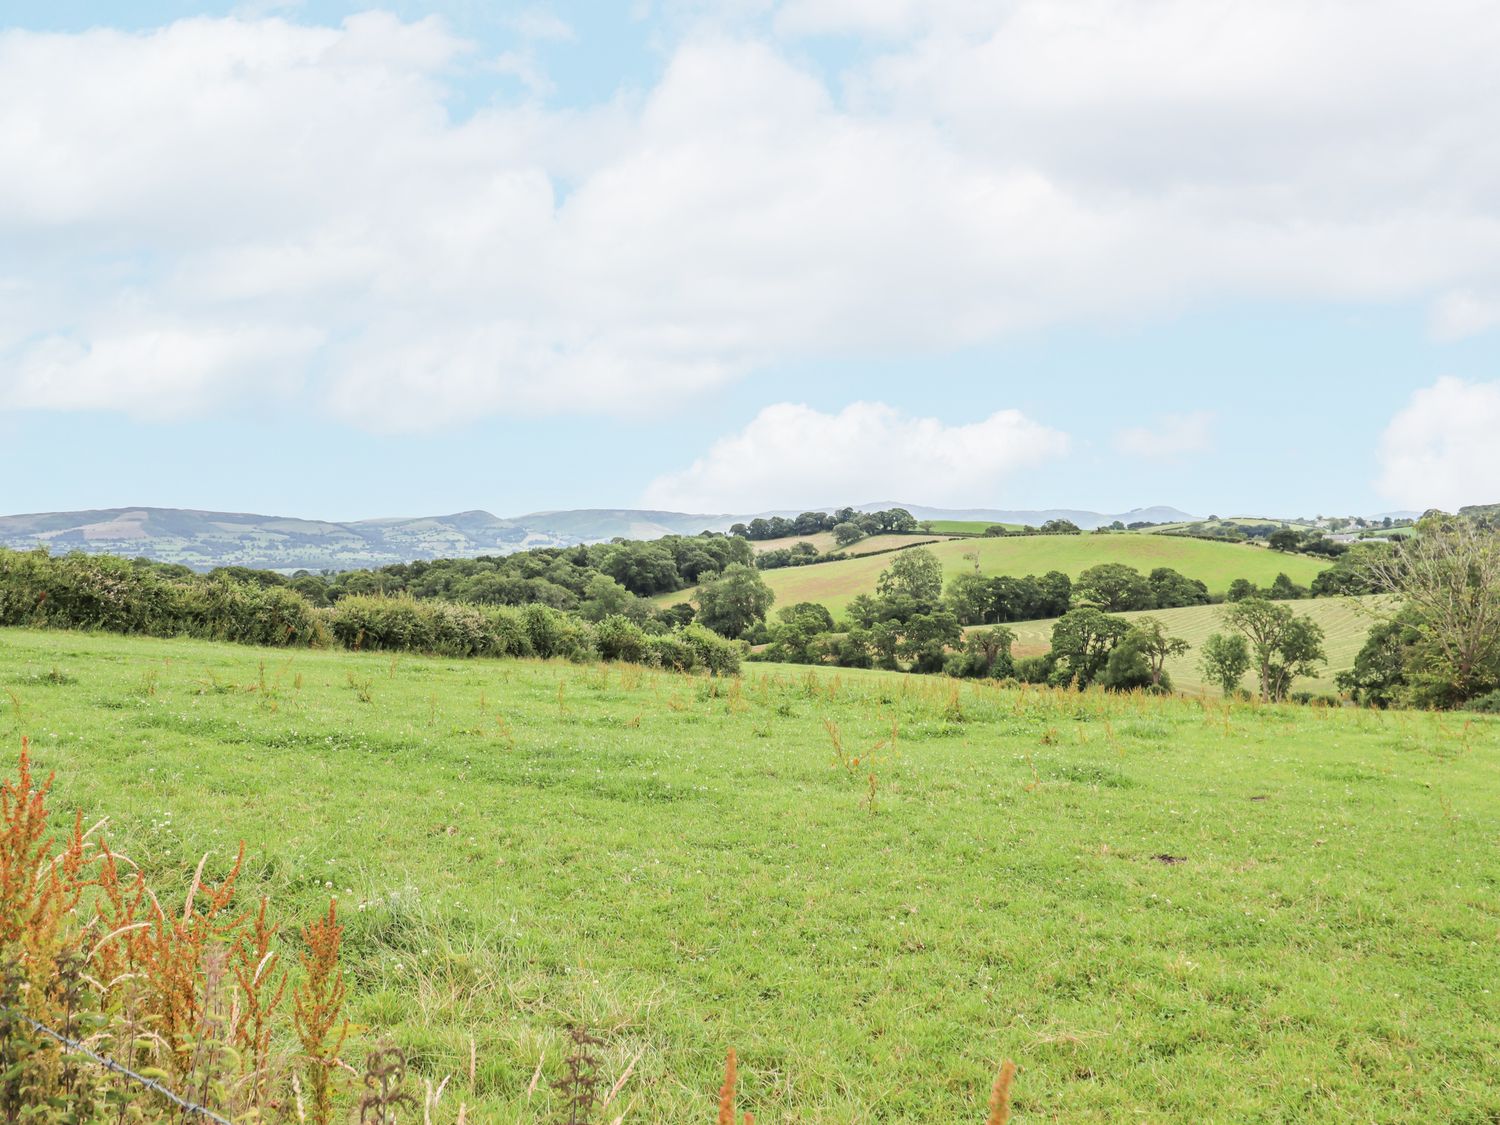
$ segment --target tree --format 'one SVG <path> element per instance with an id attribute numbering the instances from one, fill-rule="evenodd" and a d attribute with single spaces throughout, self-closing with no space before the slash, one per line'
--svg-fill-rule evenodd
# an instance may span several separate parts
<path id="1" fill-rule="evenodd" d="M 852 598 L 846 610 L 848 619 L 854 627 L 867 630 L 872 628 L 881 618 L 879 602 L 868 594 L 860 594 Z"/>
<path id="2" fill-rule="evenodd" d="M 1358 702 L 1382 708 L 1402 702 L 1411 688 L 1407 667 L 1415 663 L 1414 653 L 1421 640 L 1420 633 L 1401 617 L 1412 617 L 1409 610 L 1394 620 L 1379 622 L 1372 628 L 1351 669 L 1339 673 L 1335 678 L 1339 689 L 1348 693 Z"/>
<path id="3" fill-rule="evenodd" d="M 1069 520 L 1061 518 L 1054 518 L 1044 522 L 1039 529 L 1040 533 L 1048 535 L 1065 534 L 1074 535 L 1081 534 L 1081 530 L 1076 524 Z"/>
<path id="4" fill-rule="evenodd" d="M 851 520 L 835 524 L 832 530 L 835 541 L 840 546 L 848 546 L 864 537 L 864 533 L 857 523 Z"/>
<path id="5" fill-rule="evenodd" d="M 613 615 L 627 615 L 638 599 L 614 579 L 604 574 L 596 574 L 588 583 L 585 589 L 585 596 L 579 607 L 579 613 L 589 621 L 599 622 Z"/>
<path id="6" fill-rule="evenodd" d="M 1132 628 L 1111 649 L 1105 665 L 1099 676 L 1099 682 L 1106 690 L 1118 692 L 1157 688 L 1153 683 L 1150 661 L 1145 651 L 1144 639 Z"/>
<path id="7" fill-rule="evenodd" d="M 1417 654 L 1420 675 L 1433 702 L 1461 703 L 1500 685 L 1500 533 L 1475 520 L 1437 514 L 1425 516 L 1417 525 L 1417 535 L 1402 539 L 1390 553 L 1370 559 L 1366 566 L 1376 589 L 1397 595 L 1410 614 L 1409 623 L 1420 637 Z"/>
<path id="8" fill-rule="evenodd" d="M 1072 592 L 1075 604 L 1089 606 L 1107 612 L 1120 612 L 1151 607 L 1154 599 L 1151 584 L 1134 567 L 1118 563 L 1103 563 L 1085 570 L 1073 585 Z"/>
<path id="9" fill-rule="evenodd" d="M 962 625 L 973 625 L 986 624 L 994 619 L 994 589 L 992 580 L 980 574 L 966 571 L 954 576 L 947 584 L 944 599 Z"/>
<path id="10" fill-rule="evenodd" d="M 825 606 L 815 603 L 803 602 L 777 610 L 778 623 L 769 628 L 770 646 L 766 654 L 766 659 L 790 663 L 819 662 L 822 652 L 816 643 L 834 628 L 833 618 Z"/>
<path id="11" fill-rule="evenodd" d="M 1316 675 L 1319 664 L 1327 662 L 1322 645 L 1324 637 L 1322 628 L 1308 618 L 1296 615 L 1288 606 L 1257 597 L 1245 599 L 1230 606 L 1223 614 L 1224 622 L 1243 633 L 1250 644 L 1261 687 L 1261 698 L 1265 701 L 1285 700 L 1294 677 Z"/>
<path id="12" fill-rule="evenodd" d="M 774 595 L 756 570 L 743 564 L 736 563 L 727 567 L 719 578 L 700 587 L 698 622 L 725 637 L 736 638 L 742 635 L 765 616 L 774 600 Z"/>
<path id="13" fill-rule="evenodd" d="M 948 669 L 955 675 L 976 678 L 1003 678 L 1011 675 L 1014 668 L 1011 650 L 1015 637 L 1012 631 L 1002 626 L 973 630 L 966 636 L 964 652 L 954 657 Z"/>
<path id="14" fill-rule="evenodd" d="M 1096 679 L 1106 666 L 1111 649 L 1130 628 L 1124 619 L 1108 615 L 1095 608 L 1083 607 L 1068 611 L 1055 623 L 1052 634 L 1052 653 L 1059 666 L 1058 675 L 1066 682 L 1073 682 L 1080 688 L 1086 687 Z"/>
<path id="15" fill-rule="evenodd" d="M 900 551 L 888 568 L 881 573 L 877 582 L 877 592 L 883 596 L 893 594 L 906 594 L 919 603 L 934 604 L 940 600 L 942 589 L 942 568 L 940 560 L 929 550 L 920 547 Z"/>
<path id="16" fill-rule="evenodd" d="M 918 672 L 937 672 L 943 669 L 947 647 L 961 642 L 962 631 L 954 614 L 943 610 L 938 610 L 928 614 L 918 614 L 909 618 L 902 627 L 896 654 L 911 662 L 912 670 Z"/>
<path id="17" fill-rule="evenodd" d="M 1278 574 L 1265 595 L 1271 600 L 1298 600 L 1306 597 L 1308 593 L 1306 588 L 1297 585 L 1283 572 Z"/>
<path id="18" fill-rule="evenodd" d="M 1160 567 L 1152 570 L 1148 580 L 1151 588 L 1153 607 L 1160 609 L 1209 604 L 1210 596 L 1206 585 L 1201 581 L 1187 578 L 1171 568 Z"/>
<path id="19" fill-rule="evenodd" d="M 1185 654 L 1191 647 L 1186 640 L 1169 636 L 1165 624 L 1158 618 L 1147 616 L 1136 620 L 1126 638 L 1134 642 L 1146 658 L 1150 674 L 1150 685 L 1156 689 L 1164 686 L 1166 660 Z"/>
<path id="20" fill-rule="evenodd" d="M 1301 533 L 1291 528 L 1281 528 L 1271 534 L 1268 539 L 1269 546 L 1273 549 L 1287 553 L 1296 552 L 1301 547 L 1303 540 Z"/>
<path id="21" fill-rule="evenodd" d="M 1233 603 L 1249 598 L 1257 597 L 1258 593 L 1257 587 L 1246 578 L 1237 578 L 1230 583 L 1226 595 L 1226 601 Z"/>
<path id="22" fill-rule="evenodd" d="M 1238 689 L 1245 672 L 1249 669 L 1251 658 L 1249 647 L 1244 635 L 1238 632 L 1229 634 L 1219 633 L 1212 634 L 1203 644 L 1199 662 L 1199 666 L 1208 680 L 1220 687 L 1226 698 Z"/>

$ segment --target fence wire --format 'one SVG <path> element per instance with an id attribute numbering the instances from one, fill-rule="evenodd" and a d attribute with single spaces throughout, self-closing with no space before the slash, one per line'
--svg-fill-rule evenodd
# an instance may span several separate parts
<path id="1" fill-rule="evenodd" d="M 112 1072 L 120 1075 L 156 1093 L 185 1111 L 221 1125 L 235 1125 L 232 1121 L 201 1105 L 188 1101 L 157 1081 L 139 1073 L 112 1059 L 96 1053 L 83 1044 L 24 1014 L 5 1007 L 8 1014 L 72 1051 L 85 1057 Z"/>

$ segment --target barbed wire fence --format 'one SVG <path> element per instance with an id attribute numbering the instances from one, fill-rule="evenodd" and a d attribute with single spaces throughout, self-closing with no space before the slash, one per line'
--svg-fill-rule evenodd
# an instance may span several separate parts
<path id="1" fill-rule="evenodd" d="M 232 1121 L 210 1109 L 182 1097 L 156 1080 L 140 1073 L 108 1057 L 95 1052 L 84 1044 L 25 1014 L 0 1005 L 0 1011 L 56 1042 L 67 1049 L 88 1059 L 104 1068 L 161 1096 L 185 1112 L 220 1125 L 235 1125 Z"/>

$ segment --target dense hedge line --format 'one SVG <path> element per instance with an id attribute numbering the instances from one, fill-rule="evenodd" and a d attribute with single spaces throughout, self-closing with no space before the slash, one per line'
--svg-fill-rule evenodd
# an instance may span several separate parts
<path id="1" fill-rule="evenodd" d="M 623 616 L 611 615 L 594 625 L 574 614 L 538 604 L 522 606 L 481 606 L 405 596 L 351 595 L 326 608 L 318 608 L 293 589 L 249 582 L 223 575 L 164 575 L 160 570 L 115 557 L 77 554 L 53 557 L 43 551 L 18 552 L 0 549 L 0 625 L 94 630 L 161 637 L 183 636 L 273 646 L 337 645 L 353 650 L 423 652 L 458 657 L 523 657 L 622 660 L 684 671 L 701 668 L 715 674 L 735 674 L 743 647 L 697 625 L 653 634 Z"/>

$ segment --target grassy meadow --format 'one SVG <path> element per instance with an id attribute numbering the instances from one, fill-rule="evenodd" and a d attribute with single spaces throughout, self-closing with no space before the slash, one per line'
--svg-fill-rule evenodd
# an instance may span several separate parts
<path id="1" fill-rule="evenodd" d="M 268 892 L 283 918 L 300 924 L 336 894 L 345 920 L 352 1058 L 380 1034 L 392 1038 L 478 1122 L 542 1121 L 570 1022 L 584 1019 L 604 1037 L 606 1083 L 633 1069 L 615 1106 L 630 1122 L 711 1122 L 726 1048 L 741 1055 L 741 1105 L 765 1123 L 978 1122 L 1000 1057 L 1018 1061 L 1015 1122 L 1490 1122 L 1500 1118 L 1500 873 L 1494 858 L 1500 831 L 1500 720 L 1010 689 L 924 677 L 752 665 L 741 680 L 706 680 L 634 668 L 257 649 L 201 642 L 0 629 L 0 738 L 11 756 L 27 734 L 39 767 L 58 772 L 53 808 L 110 816 L 109 841 L 183 894 L 203 853 L 212 879 L 246 841 L 245 896 Z M 1236 555 L 1218 574 L 1256 576 Z"/>
<path id="2" fill-rule="evenodd" d="M 1013 523 L 997 523 L 993 521 L 975 520 L 934 520 L 924 522 L 933 532 L 958 534 L 981 535 L 991 526 L 1000 526 L 1010 530 L 1020 530 L 1024 525 Z"/>
<path id="3" fill-rule="evenodd" d="M 884 552 L 943 538 L 937 535 L 917 534 L 881 534 L 870 536 L 843 547 L 839 546 L 831 532 L 821 532 L 810 535 L 787 537 L 769 540 L 751 541 L 752 548 L 757 555 L 773 550 L 792 547 L 801 542 L 809 542 L 822 554 L 838 553 L 856 555 Z"/>
<path id="4" fill-rule="evenodd" d="M 1074 577 L 1100 563 L 1115 562 L 1133 566 L 1143 573 L 1164 565 L 1205 583 L 1212 593 L 1223 594 L 1234 579 L 1244 577 L 1260 586 L 1268 586 L 1281 571 L 1304 586 L 1328 564 L 1310 556 L 1285 554 L 1249 545 L 1130 533 L 1070 535 L 982 539 L 956 539 L 926 547 L 942 561 L 945 580 L 974 567 L 976 554 L 980 572 L 991 575 L 1025 575 L 1057 570 Z M 766 571 L 761 575 L 776 595 L 776 607 L 807 601 L 825 604 L 837 618 L 857 594 L 875 592 L 878 577 L 891 563 L 890 555 Z M 690 590 L 655 598 L 664 604 L 692 599 Z"/>
<path id="5" fill-rule="evenodd" d="M 1356 658 L 1376 620 L 1372 614 L 1383 598 L 1321 598 L 1283 603 L 1299 615 L 1311 618 L 1324 629 L 1327 663 L 1318 677 L 1297 677 L 1291 690 L 1336 695 L 1335 674 L 1353 667 Z M 1116 615 L 1131 621 L 1147 615 L 1161 620 L 1171 635 L 1188 641 L 1194 647 L 1185 655 L 1166 661 L 1176 691 L 1220 693 L 1218 688 L 1205 682 L 1198 665 L 1201 645 L 1213 633 L 1230 631 L 1222 624 L 1223 604 L 1123 613 Z M 1015 656 L 1039 655 L 1051 649 L 1051 633 L 1057 619 L 1019 622 L 1007 625 L 1018 637 L 1013 649 Z M 1253 670 L 1245 677 L 1244 686 L 1251 691 L 1256 687 Z"/>

